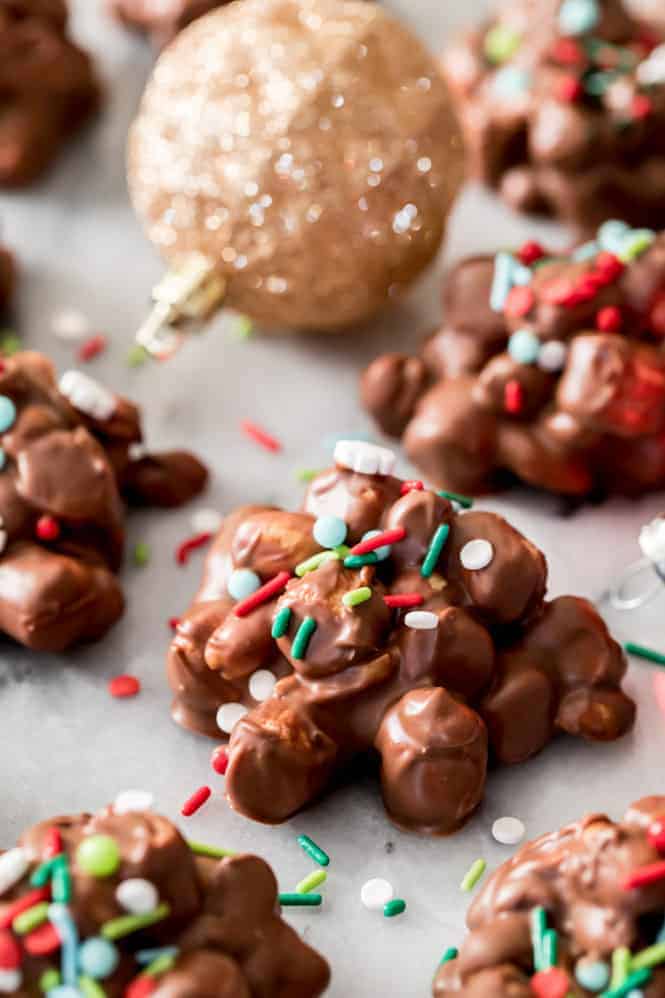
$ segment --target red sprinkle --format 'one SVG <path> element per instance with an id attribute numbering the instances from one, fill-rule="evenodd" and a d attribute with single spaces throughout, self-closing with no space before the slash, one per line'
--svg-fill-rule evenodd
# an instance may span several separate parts
<path id="1" fill-rule="evenodd" d="M 651 99 L 647 96 L 643 94 L 636 94 L 633 98 L 631 104 L 631 112 L 634 119 L 642 120 L 650 116 L 653 110 L 653 104 Z"/>
<path id="2" fill-rule="evenodd" d="M 140 692 L 141 684 L 138 678 L 130 675 L 119 675 L 110 680 L 108 686 L 108 690 L 111 695 L 116 698 L 126 698 L 134 696 Z"/>
<path id="3" fill-rule="evenodd" d="M 48 829 L 45 836 L 43 850 L 43 854 L 45 859 L 51 858 L 60 854 L 63 850 L 62 838 L 59 829 L 55 826 Z"/>
<path id="4" fill-rule="evenodd" d="M 603 251 L 596 257 L 595 264 L 596 269 L 606 283 L 611 283 L 624 272 L 625 266 L 615 255 L 607 251 Z"/>
<path id="5" fill-rule="evenodd" d="M 522 411 L 524 404 L 524 391 L 520 382 L 514 379 L 510 379 L 504 386 L 504 406 L 507 413 L 514 414 L 518 414 Z"/>
<path id="6" fill-rule="evenodd" d="M 545 256 L 545 252 L 541 244 L 535 241 L 526 241 L 517 252 L 517 256 L 520 262 L 526 266 L 530 266 L 537 261 Z"/>
<path id="7" fill-rule="evenodd" d="M 77 356 L 79 361 L 86 362 L 90 361 L 106 350 L 107 346 L 107 340 L 105 336 L 101 335 L 97 335 L 91 337 L 84 342 L 79 349 Z"/>
<path id="8" fill-rule="evenodd" d="M 248 597 L 235 605 L 234 610 L 235 615 L 239 617 L 245 617 L 257 607 L 263 604 L 283 590 L 291 577 L 292 576 L 287 572 L 283 570 Z"/>
<path id="9" fill-rule="evenodd" d="M 406 531 L 404 527 L 397 527 L 380 533 L 360 542 L 351 548 L 349 554 L 352 555 L 363 555 L 371 552 L 385 545 L 390 545 L 403 540 L 406 535 Z"/>
<path id="10" fill-rule="evenodd" d="M 573 66 L 585 64 L 587 60 L 584 51 L 578 43 L 571 39 L 560 38 L 556 42 L 553 47 L 551 52 L 553 60 L 563 65 Z"/>
<path id="11" fill-rule="evenodd" d="M 565 75 L 558 80 L 555 87 L 555 98 L 565 103 L 575 103 L 582 95 L 584 91 L 581 81 L 577 77 L 570 75 Z"/>
<path id="12" fill-rule="evenodd" d="M 243 432 L 261 446 L 272 452 L 278 452 L 282 450 L 282 445 L 278 440 L 258 425 L 248 420 L 241 421 L 241 428 Z"/>
<path id="13" fill-rule="evenodd" d="M 205 532 L 193 536 L 182 542 L 176 550 L 176 560 L 179 565 L 185 565 L 191 552 L 200 548 L 209 543 L 213 536 L 211 532 Z"/>
<path id="14" fill-rule="evenodd" d="M 411 608 L 421 605 L 424 601 L 423 595 L 416 593 L 406 593 L 402 594 L 385 595 L 384 600 L 385 604 L 392 608 Z"/>
<path id="15" fill-rule="evenodd" d="M 39 539 L 45 541 L 54 541 L 60 536 L 60 526 L 57 520 L 53 517 L 49 515 L 43 515 L 38 520 L 36 526 L 36 534 Z"/>
<path id="16" fill-rule="evenodd" d="M 11 933 L 6 929 L 0 930 L 0 969 L 5 970 L 9 970 L 16 969 L 21 966 L 22 958 L 21 949 Z"/>
<path id="17" fill-rule="evenodd" d="M 225 746 L 218 746 L 213 752 L 211 758 L 211 764 L 214 771 L 220 775 L 225 775 L 228 767 L 229 761 L 228 755 Z"/>
<path id="18" fill-rule="evenodd" d="M 621 311 L 618 307 L 610 306 L 597 311 L 596 320 L 596 325 L 597 329 L 603 332 L 610 333 L 618 332 L 622 324 L 622 316 Z"/>
<path id="19" fill-rule="evenodd" d="M 530 311 L 535 303 L 535 296 L 532 289 L 527 286 L 516 286 L 511 289 L 506 299 L 504 310 L 505 315 L 511 318 L 521 318 L 527 315 Z"/>
<path id="20" fill-rule="evenodd" d="M 50 923 L 42 925 L 29 934 L 24 940 L 24 945 L 27 952 L 33 956 L 46 956 L 56 951 L 61 945 L 61 939 L 55 927 Z"/>
<path id="21" fill-rule="evenodd" d="M 420 480 L 405 480 L 401 486 L 400 493 L 402 496 L 407 494 L 412 491 L 420 491 L 424 489 L 424 483 Z"/>
<path id="22" fill-rule="evenodd" d="M 29 891 L 4 909 L 0 915 L 0 929 L 8 929 L 16 917 L 24 911 L 45 900 L 49 900 L 51 895 L 50 886 L 47 886 Z"/>
<path id="23" fill-rule="evenodd" d="M 628 890 L 652 884 L 665 879 L 665 861 L 661 861 L 656 863 L 640 867 L 634 871 L 623 881 L 622 886 L 624 890 Z"/>
<path id="24" fill-rule="evenodd" d="M 564 971 L 557 967 L 552 967 L 545 970 L 537 972 L 530 980 L 530 985 L 532 993 L 539 998 L 566 998 L 570 988 L 570 980 L 568 976 Z"/>
<path id="25" fill-rule="evenodd" d="M 648 830 L 648 839 L 651 845 L 661 853 L 665 853 L 665 816 L 654 820 Z"/>
<path id="26" fill-rule="evenodd" d="M 564 277 L 552 281 L 543 288 L 541 294 L 543 301 L 548 304 L 565 306 L 569 305 L 576 294 L 576 287 L 570 279 Z"/>
<path id="27" fill-rule="evenodd" d="M 178 627 L 180 622 L 180 617 L 173 617 L 169 618 L 168 625 L 172 631 L 176 631 Z"/>
<path id="28" fill-rule="evenodd" d="M 212 792 L 208 786 L 202 786 L 185 802 L 181 809 L 181 814 L 187 818 L 197 812 L 210 797 Z"/>
<path id="29" fill-rule="evenodd" d="M 132 980 L 125 990 L 124 994 L 124 998 L 146 998 L 156 990 L 157 984 L 156 978 L 146 974 L 142 974 Z"/>

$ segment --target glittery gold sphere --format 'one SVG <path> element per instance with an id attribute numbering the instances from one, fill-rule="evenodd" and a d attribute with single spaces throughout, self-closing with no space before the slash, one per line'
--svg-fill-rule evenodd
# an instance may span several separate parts
<path id="1" fill-rule="evenodd" d="M 193 252 L 204 253 L 228 281 L 226 303 L 267 325 L 305 329 L 336 329 L 371 316 L 407 286 L 433 257 L 441 241 L 446 216 L 462 176 L 462 145 L 446 88 L 433 59 L 410 31 L 378 6 L 359 0 L 239 0 L 196 21 L 182 33 L 158 60 L 130 134 L 127 177 L 134 206 L 150 238 L 169 262 Z"/>

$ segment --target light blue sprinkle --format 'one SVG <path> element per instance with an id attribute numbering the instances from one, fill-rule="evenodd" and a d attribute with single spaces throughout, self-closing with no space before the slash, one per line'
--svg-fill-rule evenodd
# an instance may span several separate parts
<path id="1" fill-rule="evenodd" d="M 579 35 L 587 33 L 597 26 L 600 20 L 600 10 L 597 0 L 565 0 L 559 11 L 559 28 L 564 35 Z"/>
<path id="2" fill-rule="evenodd" d="M 11 428 L 16 419 L 16 408 L 13 402 L 8 396 L 0 395 L 0 433 L 4 432 Z"/>
<path id="3" fill-rule="evenodd" d="M 645 998 L 644 992 L 640 989 L 633 989 L 627 994 L 626 998 Z"/>
<path id="4" fill-rule="evenodd" d="M 600 227 L 597 234 L 597 240 L 601 248 L 606 251 L 616 254 L 620 252 L 625 239 L 630 232 L 630 228 L 625 222 L 617 220 L 609 220 Z"/>
<path id="5" fill-rule="evenodd" d="M 490 306 L 492 310 L 499 313 L 503 311 L 506 300 L 512 286 L 512 276 L 516 261 L 510 253 L 504 252 L 498 252 L 495 257 L 493 279 L 490 296 Z"/>
<path id="6" fill-rule="evenodd" d="M 258 575 L 254 572 L 248 569 L 237 569 L 231 573 L 227 585 L 227 591 L 232 598 L 238 601 L 245 599 L 251 595 L 259 589 L 261 585 L 261 581 Z"/>
<path id="7" fill-rule="evenodd" d="M 531 269 L 528 267 L 524 266 L 516 261 L 515 264 L 512 275 L 513 284 L 520 286 L 526 286 L 530 284 L 533 276 Z"/>
<path id="8" fill-rule="evenodd" d="M 594 961 L 587 959 L 580 959 L 575 966 L 575 979 L 581 986 L 590 991 L 595 992 L 599 992 L 606 988 L 610 980 L 611 972 L 609 965 L 602 961 Z"/>
<path id="9" fill-rule="evenodd" d="M 82 973 L 94 979 L 99 980 L 111 976 L 119 964 L 119 955 L 117 947 L 110 941 L 100 937 L 92 937 L 84 941 L 79 949 L 79 966 Z"/>
<path id="10" fill-rule="evenodd" d="M 539 339 L 534 333 L 527 329 L 520 329 L 511 335 L 508 344 L 508 351 L 511 357 L 517 362 L 521 364 L 532 364 L 536 362 L 539 354 L 541 345 Z"/>
<path id="11" fill-rule="evenodd" d="M 136 952 L 135 957 L 138 963 L 142 965 L 148 964 L 159 958 L 168 957 L 176 957 L 179 952 L 179 947 L 175 946 L 164 946 L 164 947 L 145 949 Z"/>
<path id="12" fill-rule="evenodd" d="M 48 913 L 49 921 L 55 926 L 62 942 L 61 951 L 61 971 L 64 984 L 70 986 L 73 993 L 77 994 L 76 984 L 78 980 L 78 949 L 79 943 L 78 930 L 70 911 L 66 905 L 61 903 L 53 903 L 49 906 Z M 59 998 L 66 998 L 60 994 Z"/>
<path id="13" fill-rule="evenodd" d="M 48 991 L 47 998 L 82 998 L 81 993 L 77 987 L 66 985 L 60 985 Z"/>
<path id="14" fill-rule="evenodd" d="M 522 68 L 514 66 L 505 66 L 496 73 L 492 84 L 492 88 L 495 94 L 501 97 L 508 98 L 521 95 L 525 93 L 529 90 L 531 82 L 531 74 L 526 70 Z"/>
<path id="15" fill-rule="evenodd" d="M 590 241 L 578 247 L 572 254 L 572 259 L 577 262 L 585 261 L 592 258 L 598 254 L 600 247 L 596 241 Z"/>
<path id="16" fill-rule="evenodd" d="M 345 541 L 348 531 L 346 523 L 340 518 L 332 515 L 326 515 L 318 518 L 315 522 L 313 529 L 313 537 L 322 548 L 334 548 L 340 546 Z"/>
<path id="17" fill-rule="evenodd" d="M 392 545 L 383 545 L 375 550 L 374 553 L 379 561 L 385 560 L 390 556 L 392 549 Z M 375 529 L 366 532 L 362 537 L 362 542 L 376 536 L 383 532 L 379 530 Z"/>

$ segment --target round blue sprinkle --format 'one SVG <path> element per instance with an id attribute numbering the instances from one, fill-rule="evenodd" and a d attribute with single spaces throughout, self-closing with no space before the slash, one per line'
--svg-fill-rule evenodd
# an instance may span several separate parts
<path id="1" fill-rule="evenodd" d="M 386 559 L 390 556 L 392 549 L 392 545 L 383 545 L 375 550 L 374 553 L 380 562 Z M 363 541 L 374 537 L 383 532 L 379 530 L 375 529 L 366 532 L 362 537 Z"/>
<path id="2" fill-rule="evenodd" d="M 494 91 L 498 96 L 508 98 L 521 95 L 529 90 L 531 83 L 531 74 L 527 71 L 515 66 L 506 66 L 498 71 L 495 75 L 492 85 Z"/>
<path id="3" fill-rule="evenodd" d="M 334 548 L 344 543 L 347 535 L 347 525 L 341 518 L 330 515 L 318 517 L 313 528 L 313 534 L 314 538 L 321 547 L 328 548 Z"/>
<path id="4" fill-rule="evenodd" d="M 261 585 L 261 581 L 258 575 L 254 572 L 248 569 L 237 569 L 231 573 L 227 585 L 227 589 L 230 596 L 234 599 L 238 601 L 245 599 L 251 595 L 259 589 Z"/>
<path id="5" fill-rule="evenodd" d="M 604 990 L 608 985 L 610 978 L 610 968 L 608 964 L 602 961 L 598 961 L 587 959 L 580 959 L 575 966 L 575 977 L 578 984 L 587 990 L 594 992 L 599 992 Z"/>
<path id="6" fill-rule="evenodd" d="M 536 362 L 539 354 L 541 345 L 537 336 L 528 329 L 520 329 L 511 335 L 508 344 L 508 351 L 511 357 L 517 362 L 523 364 L 532 364 Z"/>
<path id="7" fill-rule="evenodd" d="M 630 228 L 625 222 L 618 220 L 609 220 L 599 227 L 597 235 L 597 240 L 601 248 L 606 251 L 614 253 L 618 253 L 622 248 L 625 238 L 630 233 Z"/>
<path id="8" fill-rule="evenodd" d="M 16 408 L 12 400 L 8 396 L 0 395 L 0 433 L 9 430 L 16 420 Z"/>
<path id="9" fill-rule="evenodd" d="M 103 979 L 112 975 L 117 967 L 119 960 L 119 954 L 117 948 L 112 942 L 100 937 L 93 937 L 84 941 L 79 948 L 79 963 L 81 972 L 86 975 L 95 979 Z"/>
<path id="10" fill-rule="evenodd" d="M 579 35 L 587 33 L 597 26 L 600 20 L 600 12 L 598 0 L 565 0 L 559 11 L 559 28 L 564 35 Z"/>

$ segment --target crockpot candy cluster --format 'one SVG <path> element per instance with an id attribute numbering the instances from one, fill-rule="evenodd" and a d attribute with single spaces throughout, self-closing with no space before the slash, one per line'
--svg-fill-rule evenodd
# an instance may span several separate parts
<path id="1" fill-rule="evenodd" d="M 595 491 L 637 493 L 665 486 L 665 235 L 610 220 L 600 227 L 595 237 L 568 254 L 550 254 L 533 241 L 516 251 L 466 258 L 450 273 L 443 288 L 444 326 L 426 341 L 419 357 L 394 353 L 379 357 L 364 373 L 361 390 L 364 404 L 385 432 L 402 437 L 407 454 L 433 481 L 448 488 L 475 493 L 494 489 L 512 476 L 536 487 L 579 497 Z"/>
<path id="2" fill-rule="evenodd" d="M 662 38 L 642 26 L 619 0 L 515 0 L 497 5 L 496 17 L 464 38 L 445 55 L 442 66 L 458 105 L 473 175 L 498 188 L 507 202 L 518 210 L 552 213 L 584 228 L 597 226 L 610 212 L 637 224 L 665 225 L 665 50 Z"/>
<path id="3" fill-rule="evenodd" d="M 203 466 L 188 453 L 176 451 L 158 455 L 137 454 L 141 440 L 140 412 L 134 405 L 77 370 L 64 373 L 58 386 L 52 364 L 41 354 L 25 352 L 0 361 L 0 630 L 30 648 L 58 652 L 78 642 L 100 638 L 122 613 L 123 596 L 116 574 L 121 562 L 124 539 L 124 500 L 172 507 L 189 499 L 203 488 L 208 474 Z"/>
<path id="4" fill-rule="evenodd" d="M 0 186 L 19 186 L 33 181 L 51 164 L 65 140 L 78 130 L 100 104 L 100 90 L 90 57 L 70 40 L 67 34 L 67 7 L 64 0 L 4 0 L 0 7 L 0 147 Z"/>
<path id="5" fill-rule="evenodd" d="M 328 965 L 280 918 L 276 882 L 270 867 L 255 855 L 217 857 L 224 851 L 186 842 L 168 819 L 147 811 L 133 811 L 129 793 L 99 813 L 54 818 L 25 831 L 17 847 L 0 855 L 0 994 L 33 998 L 187 998 L 317 998 L 330 979 Z"/>
<path id="6" fill-rule="evenodd" d="M 197 18 L 222 5 L 229 0 L 109 0 L 109 7 L 114 16 L 128 26 L 149 34 L 154 43 L 160 47 L 167 43 L 186 26 Z"/>
<path id="7" fill-rule="evenodd" d="M 180 623 L 169 656 L 169 678 L 175 694 L 174 715 L 177 721 L 205 733 L 231 732 L 225 790 L 233 808 L 259 821 L 281 822 L 325 792 L 336 776 L 363 753 L 380 757 L 383 794 L 388 813 L 401 826 L 432 833 L 452 833 L 470 816 L 482 797 L 489 754 L 502 763 L 521 762 L 540 750 L 559 731 L 598 741 L 616 739 L 633 725 L 634 705 L 619 688 L 626 667 L 622 652 L 589 602 L 571 596 L 545 601 L 546 563 L 541 552 L 498 515 L 466 509 L 470 501 L 394 477 L 392 452 L 369 444 L 344 441 L 336 445 L 336 465 L 311 482 L 302 512 L 290 513 L 267 507 L 244 507 L 226 519 L 209 557 L 203 585 L 193 606 Z"/>
<path id="8" fill-rule="evenodd" d="M 473 903 L 466 920 L 470 931 L 459 951 L 449 950 L 435 977 L 433 995 L 440 998 L 665 998 L 665 797 L 647 797 L 632 805 L 621 823 L 595 813 L 526 845 L 492 875 Z"/>

